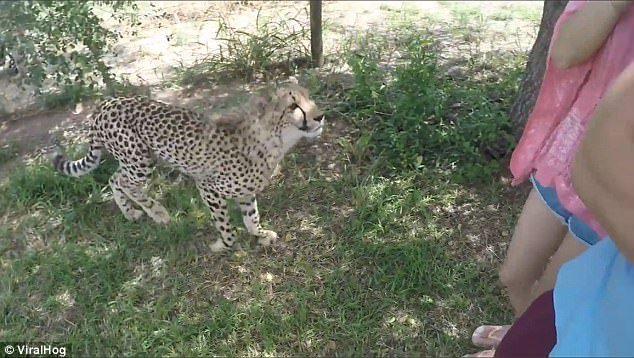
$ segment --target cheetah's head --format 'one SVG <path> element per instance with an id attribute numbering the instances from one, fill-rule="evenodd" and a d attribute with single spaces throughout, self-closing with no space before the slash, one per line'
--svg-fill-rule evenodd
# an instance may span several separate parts
<path id="1" fill-rule="evenodd" d="M 274 126 L 281 129 L 282 140 L 287 148 L 293 146 L 296 142 L 302 138 L 315 138 L 321 136 L 325 122 L 324 114 L 309 97 L 308 90 L 294 83 L 290 83 L 278 89 L 274 96 L 274 107 L 271 119 L 275 122 Z"/>
<path id="2" fill-rule="evenodd" d="M 247 107 L 247 116 L 256 120 L 243 122 L 258 134 L 264 141 L 271 135 L 282 140 L 284 154 L 302 138 L 312 139 L 321 136 L 325 123 L 324 114 L 309 96 L 308 90 L 298 85 L 296 80 L 292 79 L 290 83 L 284 85 L 275 90 L 269 88 L 257 95 L 251 97 L 250 103 Z"/>

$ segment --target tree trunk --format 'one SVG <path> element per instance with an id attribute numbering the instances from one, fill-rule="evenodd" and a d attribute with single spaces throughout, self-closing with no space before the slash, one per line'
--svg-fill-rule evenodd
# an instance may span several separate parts
<path id="1" fill-rule="evenodd" d="M 510 111 L 510 116 L 515 125 L 517 137 L 521 135 L 523 129 L 536 101 L 544 74 L 549 47 L 555 24 L 567 4 L 567 0 L 552 0 L 548 1 L 544 1 L 543 13 L 540 27 L 537 38 L 532 48 L 528 59 L 524 76 L 521 83 L 518 95 Z"/>
<path id="2" fill-rule="evenodd" d="M 313 67 L 318 67 L 322 66 L 324 62 L 323 53 L 322 30 L 322 0 L 310 0 L 310 18 L 311 40 L 311 52 L 313 64 Z"/>

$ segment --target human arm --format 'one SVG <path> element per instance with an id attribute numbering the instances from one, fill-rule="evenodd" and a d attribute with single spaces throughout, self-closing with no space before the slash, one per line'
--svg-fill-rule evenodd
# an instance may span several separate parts
<path id="1" fill-rule="evenodd" d="M 630 262 L 634 263 L 634 65 L 630 65 L 617 80 L 598 107 L 574 161 L 572 171 L 572 183 L 579 196 L 606 230 L 621 252 Z"/>
<path id="2" fill-rule="evenodd" d="M 632 0 L 624 1 L 590 1 L 586 4 L 577 12 L 572 15 L 566 22 L 562 24 L 557 37 L 553 39 L 553 45 L 551 49 L 551 57 L 555 65 L 562 69 L 570 68 L 584 62 L 599 50 L 613 30 L 620 17 L 627 9 Z"/>

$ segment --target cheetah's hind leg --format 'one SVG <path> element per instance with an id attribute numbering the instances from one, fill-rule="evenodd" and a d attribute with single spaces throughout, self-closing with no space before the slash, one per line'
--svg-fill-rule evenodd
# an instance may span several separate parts
<path id="1" fill-rule="evenodd" d="M 147 174 L 139 170 L 132 171 L 123 169 L 118 172 L 116 180 L 119 187 L 123 192 L 129 198 L 142 208 L 154 221 L 160 224 L 168 224 L 171 220 L 168 212 L 165 207 L 155 200 L 148 196 L 144 188 L 149 178 L 149 169 Z"/>
<path id="2" fill-rule="evenodd" d="M 127 219 L 131 221 L 135 221 L 139 219 L 144 215 L 144 211 L 135 208 L 133 202 L 124 192 L 121 187 L 119 183 L 119 176 L 120 174 L 118 170 L 109 180 L 115 202 L 123 214 Z"/>

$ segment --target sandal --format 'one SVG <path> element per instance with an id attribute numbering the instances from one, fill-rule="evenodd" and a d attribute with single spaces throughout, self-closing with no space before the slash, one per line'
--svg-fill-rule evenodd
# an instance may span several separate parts
<path id="1" fill-rule="evenodd" d="M 496 326 L 488 325 L 484 325 L 479 327 L 473 332 L 472 336 L 472 340 L 473 344 L 479 347 L 488 348 L 495 348 L 499 345 L 503 338 L 511 327 L 510 325 Z"/>
<path id="2" fill-rule="evenodd" d="M 464 355 L 463 357 L 484 357 L 491 358 L 495 356 L 495 349 L 490 349 L 492 350 L 486 350 L 478 352 L 477 353 Z"/>

